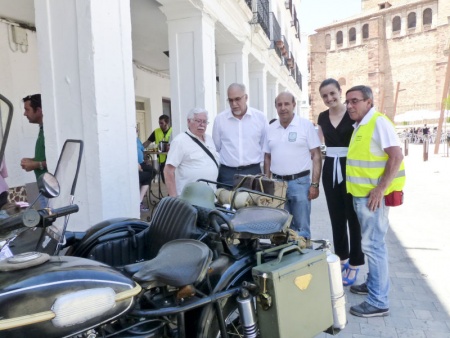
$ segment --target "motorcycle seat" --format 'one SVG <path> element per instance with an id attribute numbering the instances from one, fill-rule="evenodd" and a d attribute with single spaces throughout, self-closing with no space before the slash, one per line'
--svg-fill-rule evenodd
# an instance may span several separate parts
<path id="1" fill-rule="evenodd" d="M 285 233 L 290 225 L 292 217 L 286 210 L 282 209 L 259 206 L 255 206 L 253 207 L 246 207 L 237 210 L 234 216 L 230 221 L 234 228 L 234 233 L 236 238 L 244 238 L 253 235 L 257 237 L 263 237 L 277 233 Z"/>
<path id="2" fill-rule="evenodd" d="M 204 278 L 212 260 L 212 252 L 207 245 L 197 240 L 189 239 L 177 239 L 163 245 L 155 258 L 149 261 L 128 265 L 123 268 L 126 272 L 133 275 L 134 280 L 141 283 L 154 283 L 158 285 L 168 285 L 176 287 L 181 287 L 187 285 L 194 284 L 200 281 Z M 136 268 L 140 270 L 135 272 Z"/>

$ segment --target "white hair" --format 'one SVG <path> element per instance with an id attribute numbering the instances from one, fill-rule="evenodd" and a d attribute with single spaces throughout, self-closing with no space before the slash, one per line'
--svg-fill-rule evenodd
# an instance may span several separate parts
<path id="1" fill-rule="evenodd" d="M 208 111 L 206 109 L 202 108 L 192 108 L 187 114 L 187 119 L 192 119 L 196 116 L 195 115 L 203 113 L 207 115 L 205 116 L 208 116 Z"/>

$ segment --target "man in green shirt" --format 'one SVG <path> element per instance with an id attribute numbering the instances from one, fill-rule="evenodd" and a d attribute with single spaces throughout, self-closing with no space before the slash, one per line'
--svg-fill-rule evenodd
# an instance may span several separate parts
<path id="1" fill-rule="evenodd" d="M 41 101 L 41 94 L 35 94 L 33 95 L 29 95 L 23 98 L 24 106 L 24 116 L 26 116 L 30 123 L 39 124 L 39 132 L 35 147 L 35 153 L 34 158 L 23 158 L 21 161 L 21 167 L 28 172 L 33 170 L 37 178 L 44 173 L 47 172 L 47 168 L 45 152 L 45 143 L 43 127 L 43 117 Z"/>

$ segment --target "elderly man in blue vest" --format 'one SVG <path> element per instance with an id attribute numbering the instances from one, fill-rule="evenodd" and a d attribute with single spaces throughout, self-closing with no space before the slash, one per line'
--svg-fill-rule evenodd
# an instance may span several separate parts
<path id="1" fill-rule="evenodd" d="M 360 304 L 350 308 L 350 313 L 356 316 L 365 317 L 387 316 L 389 312 L 389 303 L 388 299 L 389 287 L 388 256 L 385 238 L 389 225 L 388 215 L 389 207 L 386 202 L 386 197 L 392 193 L 402 191 L 405 181 L 405 173 L 402 152 L 397 134 L 391 121 L 373 108 L 373 93 L 369 87 L 360 85 L 350 88 L 346 93 L 346 105 L 351 118 L 355 121 L 354 130 L 350 144 L 347 159 L 347 190 L 353 197 L 354 207 L 361 225 L 362 237 L 362 249 L 367 258 L 369 271 L 366 283 L 351 286 L 350 291 L 357 294 L 367 295 L 366 300 Z"/>

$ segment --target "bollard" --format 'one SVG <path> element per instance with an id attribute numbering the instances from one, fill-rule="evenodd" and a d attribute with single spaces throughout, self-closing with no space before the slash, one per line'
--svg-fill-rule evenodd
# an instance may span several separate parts
<path id="1" fill-rule="evenodd" d="M 405 138 L 404 143 L 404 156 L 408 156 L 409 148 L 409 142 L 408 138 Z"/>
<path id="2" fill-rule="evenodd" d="M 423 161 L 428 161 L 428 154 L 429 146 L 429 142 L 428 138 L 424 138 L 423 145 Z"/>

